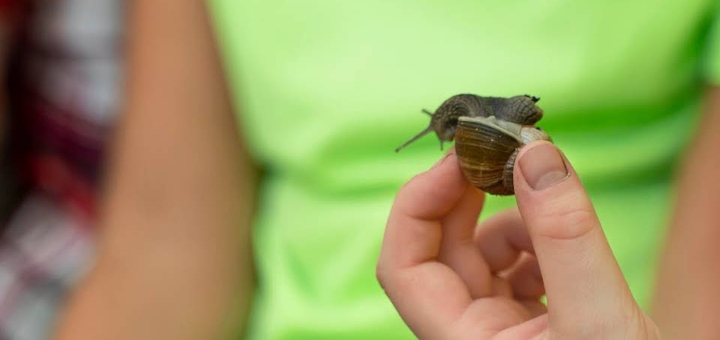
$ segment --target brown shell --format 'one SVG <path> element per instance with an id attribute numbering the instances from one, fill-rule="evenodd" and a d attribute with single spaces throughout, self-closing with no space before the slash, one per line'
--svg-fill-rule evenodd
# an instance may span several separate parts
<path id="1" fill-rule="evenodd" d="M 460 120 L 456 133 L 456 151 L 461 169 L 466 178 L 475 186 L 489 194 L 498 195 L 513 195 L 514 191 L 512 179 L 515 157 L 523 143 L 501 128 L 473 121 Z"/>

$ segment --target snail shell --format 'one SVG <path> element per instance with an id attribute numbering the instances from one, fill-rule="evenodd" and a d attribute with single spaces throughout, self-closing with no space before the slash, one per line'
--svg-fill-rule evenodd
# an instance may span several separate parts
<path id="1" fill-rule="evenodd" d="M 469 94 L 459 94 L 449 98 L 433 113 L 423 110 L 431 119 L 429 126 L 397 149 L 396 152 L 430 132 L 435 132 L 439 139 L 443 150 L 443 142 L 455 140 L 458 160 L 464 176 L 475 186 L 490 194 L 497 195 L 514 195 L 513 174 L 515 159 L 519 151 L 524 145 L 536 140 L 553 141 L 546 133 L 534 125 L 543 117 L 543 111 L 536 104 L 540 98 L 528 95 L 521 95 L 508 98 L 498 97 L 486 97 Z"/>
<path id="2" fill-rule="evenodd" d="M 473 185 L 490 194 L 497 195 L 514 195 L 513 176 L 516 156 L 521 148 L 532 141 L 541 140 L 551 141 L 550 137 L 538 127 L 499 120 L 494 116 L 488 117 L 460 117 L 455 135 L 457 156 L 460 167 L 464 175 Z"/>

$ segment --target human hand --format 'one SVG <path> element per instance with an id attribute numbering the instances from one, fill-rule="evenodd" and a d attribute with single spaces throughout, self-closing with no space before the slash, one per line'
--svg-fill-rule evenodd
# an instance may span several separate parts
<path id="1" fill-rule="evenodd" d="M 484 194 L 470 185 L 462 175 L 453 151 L 431 169 L 413 178 L 399 191 L 390 214 L 377 269 L 378 280 L 406 324 L 420 339 L 472 339 L 476 340 L 567 339 L 579 340 L 614 339 L 660 340 L 660 336 L 656 326 L 639 308 L 632 296 L 605 237 L 591 202 L 567 159 L 549 142 L 535 142 L 522 149 L 516 161 L 514 180 L 518 208 L 499 213 L 478 226 L 477 221 L 484 202 Z M 548 297 L 547 309 L 539 300 L 544 294 Z"/>

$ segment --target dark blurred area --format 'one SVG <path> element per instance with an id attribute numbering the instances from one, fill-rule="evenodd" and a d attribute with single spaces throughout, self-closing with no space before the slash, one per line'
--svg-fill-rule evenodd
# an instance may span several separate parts
<path id="1" fill-rule="evenodd" d="M 0 164 L 0 226 L 3 232 L 0 247 L 0 339 L 41 339 L 47 336 L 55 311 L 72 285 L 90 262 L 93 246 L 96 211 L 95 201 L 107 146 L 116 119 L 121 76 L 120 63 L 122 44 L 122 1 L 108 0 L 69 0 L 63 1 L 5 2 L 5 47 L 8 67 L 5 72 L 7 101 L 2 118 L 2 160 Z"/>

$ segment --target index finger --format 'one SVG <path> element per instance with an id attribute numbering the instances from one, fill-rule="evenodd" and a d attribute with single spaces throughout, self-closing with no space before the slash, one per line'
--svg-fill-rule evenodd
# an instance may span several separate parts
<path id="1" fill-rule="evenodd" d="M 389 216 L 380 261 L 382 266 L 395 269 L 407 268 L 436 258 L 439 252 L 441 229 L 441 219 L 449 213 L 457 204 L 468 186 L 459 169 L 454 152 L 450 152 L 429 170 L 416 176 L 403 186 L 398 193 Z"/>
<path id="2" fill-rule="evenodd" d="M 377 269 L 377 278 L 403 319 L 414 331 L 432 338 L 459 317 L 472 300 L 468 289 L 460 277 L 449 267 L 437 261 L 440 250 L 442 230 L 442 219 L 454 209 L 469 186 L 459 168 L 455 154 L 451 152 L 430 170 L 414 177 L 399 191 L 389 217 Z"/>

